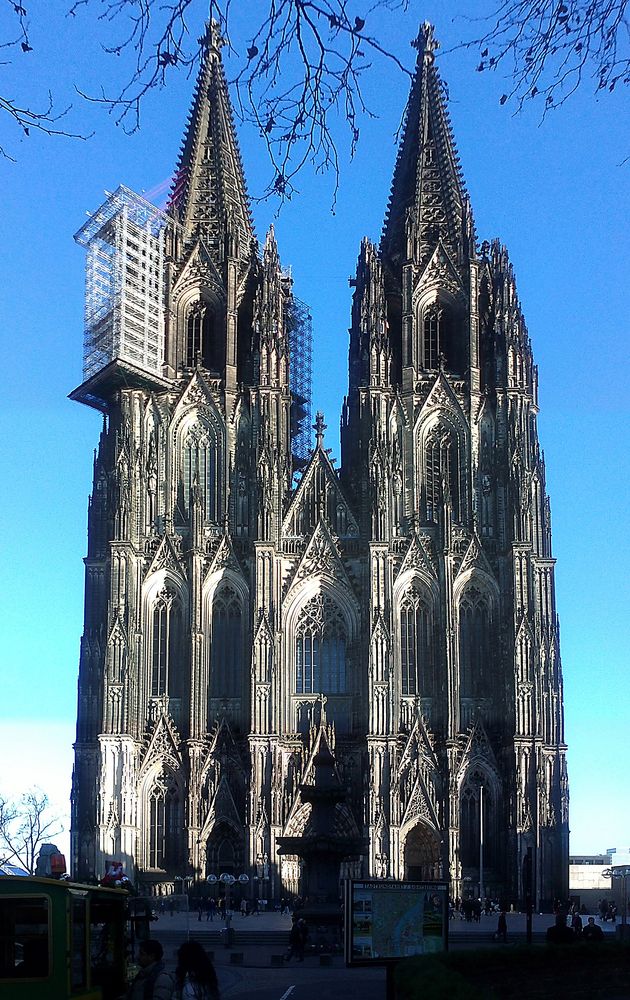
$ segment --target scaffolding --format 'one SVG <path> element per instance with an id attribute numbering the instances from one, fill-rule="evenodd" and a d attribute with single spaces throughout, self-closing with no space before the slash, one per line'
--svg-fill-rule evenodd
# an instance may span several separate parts
<path id="1" fill-rule="evenodd" d="M 290 358 L 291 422 L 292 452 L 295 472 L 301 469 L 307 464 L 311 448 L 312 367 L 312 319 L 309 306 L 295 296 L 291 294 L 286 311 Z"/>
<path id="2" fill-rule="evenodd" d="M 147 373 L 160 375 L 164 359 L 164 250 L 166 229 L 172 223 L 168 216 L 147 201 L 124 186 L 120 186 L 98 209 L 75 235 L 76 242 L 87 249 L 83 373 L 84 382 L 92 378 L 113 362 L 126 362 Z"/>

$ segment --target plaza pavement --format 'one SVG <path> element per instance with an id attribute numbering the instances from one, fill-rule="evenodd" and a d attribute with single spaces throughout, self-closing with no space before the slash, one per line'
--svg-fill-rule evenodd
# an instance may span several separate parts
<path id="1" fill-rule="evenodd" d="M 267 969 L 275 965 L 282 967 L 279 957 L 287 952 L 291 915 L 272 912 L 244 917 L 235 911 L 232 916 L 233 944 L 228 948 L 225 943 L 224 921 L 215 916 L 213 921 L 206 920 L 205 913 L 199 921 L 197 911 L 187 913 L 163 914 L 151 926 L 151 935 L 162 942 L 169 967 L 173 964 L 177 947 L 188 938 L 199 940 L 212 955 L 217 969 L 243 966 Z M 472 948 L 494 945 L 494 934 L 497 928 L 498 914 L 482 915 L 479 922 L 467 922 L 457 916 L 449 922 L 449 949 Z M 508 944 L 524 944 L 526 940 L 526 915 L 521 913 L 507 913 Z M 555 922 L 552 914 L 533 914 L 533 943 L 544 943 L 547 928 Z M 323 962 L 337 968 L 345 966 L 343 955 L 334 955 L 324 959 L 306 952 L 304 966 L 320 967 Z M 617 928 L 610 922 L 604 923 L 593 914 L 607 937 L 614 937 Z M 582 917 L 584 924 L 588 921 L 586 915 Z"/>

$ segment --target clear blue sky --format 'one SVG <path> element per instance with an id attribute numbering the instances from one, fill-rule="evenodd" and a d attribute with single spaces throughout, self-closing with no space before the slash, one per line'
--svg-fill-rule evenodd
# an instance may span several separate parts
<path id="1" fill-rule="evenodd" d="M 515 118 L 498 100 L 505 87 L 502 77 L 475 73 L 475 52 L 441 56 L 439 65 L 451 92 L 450 114 L 481 241 L 498 235 L 508 246 L 540 373 L 540 437 L 547 461 L 565 684 L 565 709 L 570 771 L 572 853 L 592 852 L 630 844 L 630 807 L 627 794 L 628 684 L 628 443 L 630 431 L 627 352 L 629 247 L 628 176 L 627 92 L 595 99 L 588 84 L 541 126 L 534 106 Z M 11 794 L 37 784 L 66 812 L 69 792 L 79 643 L 82 628 L 86 509 L 100 420 L 96 413 L 65 398 L 81 380 L 84 257 L 71 235 L 120 181 L 138 191 L 153 191 L 173 173 L 193 84 L 175 75 L 171 88 L 151 94 L 144 107 L 142 131 L 128 138 L 96 109 L 81 107 L 71 86 L 95 91 L 102 79 L 123 67 L 104 63 L 91 19 L 62 17 L 63 4 L 30 3 L 33 53 L 0 70 L 0 90 L 44 104 L 50 86 L 60 106 L 74 99 L 77 124 L 97 134 L 87 142 L 31 136 L 22 140 L 1 120 L 2 139 L 17 161 L 0 160 L 4 194 L 0 222 L 3 263 L 0 285 L 4 369 L 0 450 L 4 488 L 0 507 L 4 593 L 1 621 L 0 792 Z M 331 178 L 303 175 L 300 195 L 274 219 L 275 206 L 264 202 L 253 205 L 259 239 L 274 221 L 283 264 L 292 266 L 296 293 L 312 306 L 314 325 L 314 407 L 325 410 L 329 444 L 338 456 L 338 419 L 347 380 L 347 330 L 350 319 L 348 277 L 354 272 L 361 236 L 379 237 L 395 158 L 394 134 L 405 102 L 408 82 L 400 73 L 377 65 L 365 88 L 377 119 L 363 123 L 358 155 L 342 165 L 342 183 L 335 214 L 331 214 Z M 468 30 L 463 20 L 453 22 L 440 3 L 427 1 L 404 14 L 381 15 L 370 24 L 412 67 L 414 54 L 408 46 L 420 20 L 431 19 L 446 50 Z M 260 194 L 269 173 L 257 136 L 243 133 L 240 140 L 251 194 Z M 489 6 L 462 3 L 456 9 L 477 15 Z M 200 24 L 207 6 L 200 0 L 197 10 Z"/>

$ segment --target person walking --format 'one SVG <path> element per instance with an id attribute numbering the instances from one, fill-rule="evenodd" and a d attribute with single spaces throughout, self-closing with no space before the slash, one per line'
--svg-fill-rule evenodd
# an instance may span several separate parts
<path id="1" fill-rule="evenodd" d="M 138 955 L 138 963 L 140 969 L 131 984 L 126 994 L 126 1000 L 171 1000 L 173 988 L 173 980 L 171 974 L 165 971 L 162 946 L 158 940 L 148 939 L 139 944 Z"/>
<path id="2" fill-rule="evenodd" d="M 220 1000 L 217 977 L 213 964 L 202 946 L 199 942 L 192 940 L 183 943 L 178 950 L 177 955 L 178 961 L 175 976 L 175 986 L 170 996 L 172 1000 Z"/>
<path id="3" fill-rule="evenodd" d="M 496 936 L 497 941 L 501 941 L 503 943 L 507 943 L 507 922 L 505 910 L 502 910 L 499 915 Z"/>
<path id="4" fill-rule="evenodd" d="M 288 962 L 292 957 L 296 957 L 301 963 L 304 959 L 304 952 L 305 936 L 295 913 L 292 919 L 292 924 L 289 936 L 289 948 L 285 958 Z"/>

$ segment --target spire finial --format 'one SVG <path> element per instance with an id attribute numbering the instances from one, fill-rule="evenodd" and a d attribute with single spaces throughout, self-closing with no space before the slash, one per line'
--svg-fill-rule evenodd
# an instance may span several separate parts
<path id="1" fill-rule="evenodd" d="M 417 37 L 410 45 L 418 50 L 418 58 L 424 56 L 429 63 L 433 63 L 435 51 L 439 48 L 439 43 L 435 37 L 433 25 L 426 20 L 420 27 Z"/>
<path id="2" fill-rule="evenodd" d="M 222 37 L 220 24 L 215 18 L 210 18 L 206 25 L 205 35 L 198 40 L 202 47 L 209 50 L 212 49 L 219 53 L 226 40 Z"/>
<path id="3" fill-rule="evenodd" d="M 318 410 L 316 414 L 315 423 L 313 427 L 316 433 L 316 448 L 321 448 L 323 444 L 324 434 L 327 426 L 324 422 L 324 416 L 322 412 Z"/>

